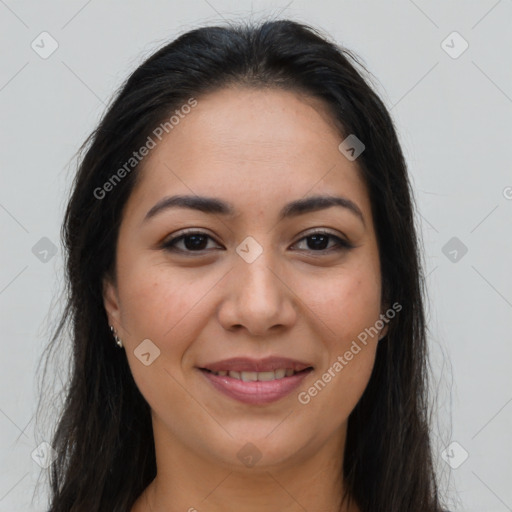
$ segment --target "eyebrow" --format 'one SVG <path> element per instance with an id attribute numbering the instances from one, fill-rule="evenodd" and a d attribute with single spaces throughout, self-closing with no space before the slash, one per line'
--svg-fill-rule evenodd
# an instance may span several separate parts
<path id="1" fill-rule="evenodd" d="M 231 217 L 235 216 L 236 211 L 233 205 L 222 200 L 210 197 L 185 195 L 166 196 L 156 203 L 147 213 L 143 222 L 145 222 L 163 211 L 173 208 L 185 208 L 199 211 L 210 214 L 218 214 Z M 347 198 L 339 196 L 322 195 L 318 195 L 293 201 L 287 204 L 281 209 L 278 219 L 280 221 L 284 219 L 295 217 L 300 215 L 325 209 L 335 206 L 345 208 L 359 218 L 365 226 L 364 217 L 361 210 L 354 202 Z"/>

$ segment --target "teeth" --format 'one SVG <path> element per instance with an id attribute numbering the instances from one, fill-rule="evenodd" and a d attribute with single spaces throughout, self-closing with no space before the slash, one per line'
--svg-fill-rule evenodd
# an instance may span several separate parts
<path id="1" fill-rule="evenodd" d="M 269 371 L 265 372 L 260 372 L 256 374 L 257 378 L 260 381 L 270 381 L 275 379 L 276 378 L 275 373 L 274 371 Z"/>
<path id="2" fill-rule="evenodd" d="M 219 376 L 228 376 L 245 382 L 264 381 L 270 381 L 283 378 L 293 376 L 296 372 L 292 369 L 277 369 L 279 370 L 262 372 L 244 371 L 240 372 L 234 371 L 224 371 L 212 372 Z"/>
<path id="3" fill-rule="evenodd" d="M 241 373 L 240 371 L 240 376 L 241 380 L 246 382 L 253 381 L 257 381 L 258 379 L 258 373 L 256 372 L 250 372 L 242 371 Z"/>
<path id="4" fill-rule="evenodd" d="M 278 369 L 280 370 L 275 370 L 275 378 L 278 379 L 285 377 L 286 373 L 286 370 L 284 369 Z M 293 375 L 293 370 L 291 370 L 291 371 Z"/>

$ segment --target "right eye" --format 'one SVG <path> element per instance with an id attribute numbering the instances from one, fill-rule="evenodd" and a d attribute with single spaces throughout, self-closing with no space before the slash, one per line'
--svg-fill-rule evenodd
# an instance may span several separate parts
<path id="1" fill-rule="evenodd" d="M 167 240 L 162 244 L 162 248 L 169 251 L 186 253 L 199 252 L 206 250 L 212 250 L 210 249 L 206 249 L 207 241 L 208 239 L 213 240 L 211 236 L 206 233 L 199 231 L 188 231 L 186 232 Z M 184 249 L 177 246 L 182 242 L 183 242 Z"/>

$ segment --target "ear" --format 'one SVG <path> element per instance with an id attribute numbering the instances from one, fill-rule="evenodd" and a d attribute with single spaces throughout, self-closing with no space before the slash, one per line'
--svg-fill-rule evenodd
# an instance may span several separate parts
<path id="1" fill-rule="evenodd" d="M 108 276 L 103 279 L 103 300 L 105 309 L 108 319 L 109 325 L 111 325 L 118 331 L 121 324 L 121 319 L 119 301 L 116 285 L 114 283 L 111 277 Z"/>
<path id="2" fill-rule="evenodd" d="M 389 323 L 385 323 L 385 324 L 382 330 L 380 331 L 378 339 L 379 341 L 387 334 L 389 325 L 387 324 Z"/>
<path id="3" fill-rule="evenodd" d="M 378 338 L 379 341 L 387 334 L 389 325 L 389 319 L 386 321 L 384 321 L 384 326 L 380 332 Z M 389 309 L 389 305 L 386 301 L 386 303 L 384 303 L 381 309 L 381 315 L 385 315 L 386 311 Z"/>

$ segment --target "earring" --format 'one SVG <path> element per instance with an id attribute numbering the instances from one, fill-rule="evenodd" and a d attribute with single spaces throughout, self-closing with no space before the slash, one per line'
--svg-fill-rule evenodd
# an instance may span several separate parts
<path id="1" fill-rule="evenodd" d="M 114 337 L 116 343 L 121 349 L 123 346 L 122 340 L 118 337 L 116 332 L 113 326 L 110 325 L 110 329 Z"/>

